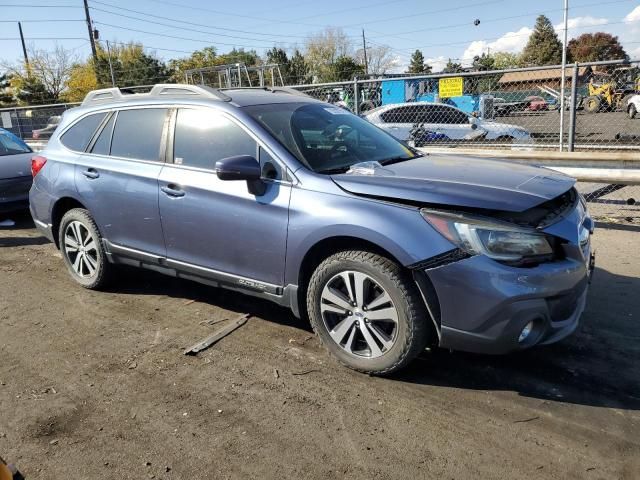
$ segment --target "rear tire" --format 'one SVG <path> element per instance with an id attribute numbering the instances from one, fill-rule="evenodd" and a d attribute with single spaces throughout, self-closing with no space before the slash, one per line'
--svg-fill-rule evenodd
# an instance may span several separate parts
<path id="1" fill-rule="evenodd" d="M 93 219 L 86 209 L 76 208 L 68 211 L 62 218 L 58 233 L 60 250 L 65 263 L 70 274 L 75 281 L 85 288 L 90 289 L 100 289 L 107 285 L 113 269 L 113 265 L 109 263 L 102 243 L 102 238 Z"/>
<path id="2" fill-rule="evenodd" d="M 326 347 L 343 365 L 361 372 L 377 375 L 388 375 L 404 367 L 424 349 L 431 337 L 431 329 L 429 317 L 415 282 L 400 266 L 385 257 L 366 251 L 343 251 L 329 257 L 318 266 L 312 276 L 307 291 L 307 308 L 313 329 Z"/>
<path id="3" fill-rule="evenodd" d="M 631 104 L 628 109 L 628 115 L 630 119 L 634 119 L 637 113 L 637 109 L 636 109 L 635 105 Z"/>

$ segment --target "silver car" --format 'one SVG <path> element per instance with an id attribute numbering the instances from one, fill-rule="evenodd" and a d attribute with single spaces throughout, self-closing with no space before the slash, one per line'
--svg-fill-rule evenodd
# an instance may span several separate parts
<path id="1" fill-rule="evenodd" d="M 32 182 L 31 167 L 31 158 L 33 154 L 32 150 L 20 139 L 8 131 L 0 128 L 0 213 L 22 209 L 28 207 L 28 197 Z"/>
<path id="2" fill-rule="evenodd" d="M 414 103 L 391 104 L 382 106 L 368 112 L 362 116 L 375 125 L 385 130 L 402 141 L 410 140 L 412 128 L 421 123 L 424 129 L 438 135 L 439 141 L 486 140 L 525 143 L 531 142 L 531 134 L 521 126 L 505 124 L 473 117 L 458 108 L 448 105 L 439 103 L 413 102 Z"/>

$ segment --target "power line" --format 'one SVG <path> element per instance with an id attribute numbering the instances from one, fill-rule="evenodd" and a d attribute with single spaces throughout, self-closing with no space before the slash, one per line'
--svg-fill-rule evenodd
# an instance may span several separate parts
<path id="1" fill-rule="evenodd" d="M 47 23 L 52 22 L 50 23 L 65 22 L 85 22 L 85 20 L 81 19 L 47 19 L 45 20 L 0 20 L 0 23 L 14 23 L 19 21 L 23 23 Z"/>
<path id="2" fill-rule="evenodd" d="M 235 47 L 249 48 L 253 49 L 258 48 L 269 48 L 273 45 L 265 45 L 261 46 L 251 45 L 246 45 L 226 43 L 217 41 L 197 39 L 186 37 L 177 36 L 161 33 L 129 28 L 111 24 L 102 22 L 95 21 L 94 23 L 97 24 L 107 26 L 118 29 L 124 30 L 163 37 L 195 42 L 204 43 L 211 45 L 213 44 L 217 44 Z"/>
<path id="3" fill-rule="evenodd" d="M 30 8 L 82 8 L 81 6 L 73 5 L 53 5 L 31 4 L 9 4 L 1 3 L 0 7 L 7 7 Z"/>
<path id="4" fill-rule="evenodd" d="M 253 31 L 234 29 L 223 27 L 214 27 L 209 25 L 187 21 L 164 16 L 156 15 L 142 11 L 125 8 L 105 2 L 95 0 L 91 0 L 91 4 L 97 4 L 110 7 L 129 12 L 147 16 L 148 17 L 156 18 L 180 23 L 212 29 L 241 33 L 273 37 L 273 34 L 263 33 Z M 280 36 L 287 37 L 306 38 L 308 35 L 300 35 L 284 34 Z M 90 7 L 93 9 L 102 11 L 116 15 L 125 16 L 124 14 L 119 14 L 102 10 L 97 7 Z"/>
<path id="5" fill-rule="evenodd" d="M 127 18 L 152 24 L 170 27 L 176 29 L 184 28 L 184 27 L 156 21 L 139 18 L 132 16 L 113 12 L 97 7 L 91 7 L 92 10 Z M 258 41 L 266 41 L 270 39 L 261 39 L 224 34 L 217 32 L 198 30 L 190 28 L 190 32 L 202 33 L 208 35 L 214 35 L 229 38 L 235 38 L 243 40 Z M 172 21 L 183 23 L 187 23 L 191 25 L 201 25 L 188 22 L 184 22 L 177 20 Z"/>

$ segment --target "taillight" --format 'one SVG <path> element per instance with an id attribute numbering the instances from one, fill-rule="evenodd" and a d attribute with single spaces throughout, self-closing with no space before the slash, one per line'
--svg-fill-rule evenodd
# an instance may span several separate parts
<path id="1" fill-rule="evenodd" d="M 38 155 L 31 158 L 31 172 L 33 177 L 35 177 L 41 170 L 45 165 L 47 161 L 46 157 Z"/>

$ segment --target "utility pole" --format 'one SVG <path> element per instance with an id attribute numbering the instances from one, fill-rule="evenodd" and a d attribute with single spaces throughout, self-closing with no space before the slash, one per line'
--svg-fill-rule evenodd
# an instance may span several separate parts
<path id="1" fill-rule="evenodd" d="M 563 7 L 564 15 L 563 19 L 564 27 L 563 42 L 562 59 L 561 80 L 560 97 L 560 129 L 559 150 L 563 152 L 564 140 L 565 95 L 566 75 L 566 60 L 568 29 L 568 0 L 564 0 L 564 9 Z"/>
<path id="2" fill-rule="evenodd" d="M 27 75 L 29 75 L 30 69 L 28 56 L 24 38 L 23 31 L 21 26 L 21 22 L 18 22 L 19 32 L 21 40 L 23 52 L 24 57 L 25 67 L 27 71 Z"/>
<path id="3" fill-rule="evenodd" d="M 97 52 L 95 43 L 93 27 L 90 15 L 89 8 L 87 0 L 83 0 L 86 19 L 89 36 L 94 62 L 97 62 Z"/>
<path id="4" fill-rule="evenodd" d="M 368 75 L 368 66 L 367 51 L 365 33 L 363 28 L 362 31 L 363 49 L 364 59 L 365 75 Z"/>
<path id="5" fill-rule="evenodd" d="M 113 67 L 111 57 L 109 41 L 107 39 L 106 41 L 107 50 L 108 56 L 108 60 L 112 84 L 113 87 L 116 87 L 116 85 Z"/>

